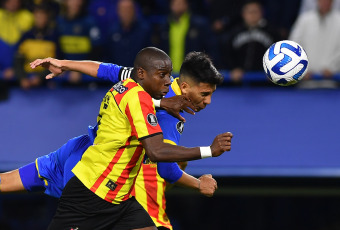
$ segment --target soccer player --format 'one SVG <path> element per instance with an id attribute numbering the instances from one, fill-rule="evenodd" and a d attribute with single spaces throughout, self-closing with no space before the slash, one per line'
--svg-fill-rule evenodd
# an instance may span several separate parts
<path id="1" fill-rule="evenodd" d="M 210 97 L 209 94 L 208 97 Z M 205 105 L 204 104 L 204 106 L 205 106 Z"/>
<path id="2" fill-rule="evenodd" d="M 172 66 L 170 58 L 162 51 L 156 48 L 146 48 L 137 53 L 131 78 L 116 84 L 105 96 L 102 102 L 98 118 L 98 129 L 94 144 L 89 147 L 83 155 L 81 159 L 72 170 L 75 176 L 71 178 L 64 188 L 56 213 L 48 229 L 78 228 L 83 229 L 156 229 L 152 220 L 144 208 L 130 195 L 145 152 L 150 160 L 154 162 L 163 161 L 177 161 L 194 160 L 210 156 L 218 156 L 230 149 L 232 135 L 228 133 L 221 134 L 216 137 L 210 147 L 192 148 L 187 148 L 164 143 L 162 131 L 157 120 L 153 103 L 151 98 L 160 99 L 168 93 L 171 82 L 170 77 Z"/>

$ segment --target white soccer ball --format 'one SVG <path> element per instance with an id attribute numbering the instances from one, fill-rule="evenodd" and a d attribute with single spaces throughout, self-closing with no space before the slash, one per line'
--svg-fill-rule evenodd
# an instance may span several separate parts
<path id="1" fill-rule="evenodd" d="M 274 83 L 278 85 L 285 86 L 295 84 L 301 80 L 307 72 L 308 66 L 308 60 L 307 55 L 303 48 L 297 43 L 293 41 L 288 40 L 284 40 L 275 43 L 269 47 L 263 57 L 263 64 L 264 70 L 268 78 Z"/>

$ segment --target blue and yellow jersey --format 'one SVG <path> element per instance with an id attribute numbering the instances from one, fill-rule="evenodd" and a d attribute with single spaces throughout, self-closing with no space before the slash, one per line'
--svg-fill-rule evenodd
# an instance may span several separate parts
<path id="1" fill-rule="evenodd" d="M 118 204 L 126 200 L 131 197 L 131 193 L 145 153 L 141 140 L 148 137 L 162 133 L 155 114 L 155 109 L 151 97 L 141 86 L 131 79 L 127 79 L 116 84 L 113 87 L 105 96 L 101 104 L 98 119 L 98 131 L 93 145 L 88 148 L 72 171 L 86 187 L 103 199 L 114 204 Z"/>

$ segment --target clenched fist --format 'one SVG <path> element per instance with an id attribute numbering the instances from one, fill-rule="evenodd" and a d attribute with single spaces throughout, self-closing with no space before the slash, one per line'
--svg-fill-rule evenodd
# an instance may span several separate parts
<path id="1" fill-rule="evenodd" d="M 225 132 L 227 133 L 223 133 L 216 136 L 211 146 L 210 146 L 212 154 L 213 157 L 217 157 L 219 156 L 226 151 L 230 151 L 231 149 L 231 140 L 233 136 L 233 134 L 229 132 Z"/>
<path id="2" fill-rule="evenodd" d="M 208 197 L 212 197 L 214 193 L 217 188 L 217 183 L 215 179 L 214 178 L 213 179 L 211 174 L 207 174 L 203 175 L 199 178 L 198 178 L 200 182 L 199 188 L 199 192 L 204 195 Z"/>

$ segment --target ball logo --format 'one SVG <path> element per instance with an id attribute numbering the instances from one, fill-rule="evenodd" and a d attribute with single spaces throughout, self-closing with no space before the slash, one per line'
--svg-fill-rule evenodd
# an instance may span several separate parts
<path id="1" fill-rule="evenodd" d="M 179 133 L 182 134 L 184 129 L 184 122 L 180 121 L 176 124 L 176 128 Z"/>
<path id="2" fill-rule="evenodd" d="M 156 116 L 153 114 L 151 113 L 147 115 L 147 119 L 148 123 L 152 126 L 156 126 L 158 123 Z"/>

